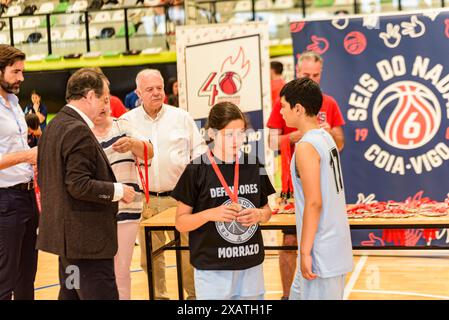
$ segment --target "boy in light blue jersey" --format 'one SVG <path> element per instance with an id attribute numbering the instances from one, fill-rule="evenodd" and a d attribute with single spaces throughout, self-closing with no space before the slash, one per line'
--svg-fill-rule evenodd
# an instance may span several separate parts
<path id="1" fill-rule="evenodd" d="M 300 251 L 298 268 L 291 290 L 290 299 L 294 300 L 343 299 L 346 274 L 352 271 L 353 263 L 351 237 L 346 211 L 345 196 L 338 149 L 331 135 L 324 128 L 320 128 L 317 116 L 322 104 L 322 94 L 318 84 L 307 78 L 300 78 L 287 83 L 280 93 L 282 107 L 281 112 L 286 122 L 287 126 L 296 128 L 303 133 L 303 137 L 296 145 L 291 164 L 291 174 L 294 188 L 298 241 Z"/>

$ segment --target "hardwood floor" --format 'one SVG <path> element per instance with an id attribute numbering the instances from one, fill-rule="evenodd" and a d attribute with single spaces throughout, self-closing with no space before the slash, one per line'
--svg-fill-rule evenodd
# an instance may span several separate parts
<path id="1" fill-rule="evenodd" d="M 346 297 L 353 300 L 372 299 L 449 299 L 449 257 L 405 256 L 401 252 L 401 256 L 354 256 L 354 272 L 348 275 L 346 288 L 347 292 Z M 36 282 L 36 300 L 50 300 L 57 299 L 59 287 L 58 282 L 57 256 L 40 252 L 38 270 Z M 279 270 L 278 258 L 277 254 L 267 254 L 264 266 L 266 293 L 266 299 L 280 299 L 282 293 Z M 148 293 L 146 275 L 141 269 L 139 264 L 140 258 L 140 249 L 136 245 L 132 265 L 132 299 L 148 299 Z M 173 252 L 166 252 L 167 264 L 167 285 L 170 298 L 177 299 L 175 257 Z"/>

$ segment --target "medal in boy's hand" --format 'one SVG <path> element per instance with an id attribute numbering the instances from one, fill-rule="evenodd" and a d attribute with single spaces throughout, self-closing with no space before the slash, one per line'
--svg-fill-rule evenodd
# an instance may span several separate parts
<path id="1" fill-rule="evenodd" d="M 230 204 L 229 207 L 233 208 L 235 211 L 239 212 L 243 210 L 243 207 L 239 204 L 234 202 Z"/>

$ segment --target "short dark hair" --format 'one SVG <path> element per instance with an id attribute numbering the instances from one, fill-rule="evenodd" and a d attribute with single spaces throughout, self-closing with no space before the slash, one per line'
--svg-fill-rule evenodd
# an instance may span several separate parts
<path id="1" fill-rule="evenodd" d="M 245 125 L 245 129 L 247 129 L 249 125 L 249 121 L 242 111 L 238 107 L 238 106 L 233 103 L 225 101 L 227 102 L 220 102 L 214 105 L 211 109 L 207 120 L 205 125 L 205 129 L 213 129 L 220 130 L 226 127 L 231 121 L 238 120 L 242 120 Z"/>
<path id="2" fill-rule="evenodd" d="M 314 116 L 318 115 L 322 105 L 323 99 L 322 93 L 320 88 L 318 84 L 312 80 L 308 78 L 304 77 L 293 80 L 287 83 L 282 89 L 280 93 L 280 98 L 284 97 L 285 100 L 289 103 L 291 108 L 292 108 L 298 103 L 304 107 L 306 111 L 306 115 L 310 116 Z"/>
<path id="3" fill-rule="evenodd" d="M 25 60 L 26 56 L 22 51 L 16 48 L 9 45 L 4 44 L 0 44 L 0 71 L 4 71 L 7 66 L 11 66 L 12 65 L 16 62 Z"/>
<path id="4" fill-rule="evenodd" d="M 28 127 L 29 128 L 33 130 L 38 130 L 38 129 L 40 125 L 40 121 L 37 115 L 33 113 L 28 113 L 25 117 L 26 122 Z"/>
<path id="5" fill-rule="evenodd" d="M 36 91 L 36 90 L 32 90 L 31 95 L 36 95 L 40 97 L 42 96 Z"/>
<path id="6" fill-rule="evenodd" d="M 75 100 L 79 100 L 85 97 L 90 90 L 94 91 L 97 97 L 100 97 L 103 93 L 104 86 L 104 82 L 109 83 L 109 82 L 105 75 L 101 72 L 97 71 L 92 68 L 83 68 L 76 71 L 69 79 L 67 84 L 66 93 L 66 101 Z"/>
<path id="7" fill-rule="evenodd" d="M 270 67 L 276 74 L 281 75 L 282 75 L 283 71 L 283 64 L 281 62 L 277 61 L 273 61 L 270 63 Z"/>

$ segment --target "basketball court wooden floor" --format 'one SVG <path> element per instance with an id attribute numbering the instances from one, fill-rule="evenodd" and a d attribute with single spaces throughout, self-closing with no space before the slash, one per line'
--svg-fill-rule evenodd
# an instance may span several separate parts
<path id="1" fill-rule="evenodd" d="M 412 254 L 415 256 L 405 256 L 404 252 L 389 252 L 384 255 L 364 255 L 364 252 L 354 257 L 354 271 L 347 276 L 345 298 L 352 300 L 367 299 L 371 300 L 410 299 L 442 299 L 449 300 L 449 256 L 439 252 L 437 257 L 434 251 L 429 257 L 428 252 L 421 251 Z M 36 284 L 36 300 L 50 300 L 57 299 L 59 288 L 58 284 L 57 257 L 40 251 Z M 268 254 L 264 263 L 266 294 L 266 299 L 280 299 L 282 292 L 279 271 L 278 254 Z M 132 299 L 142 300 L 148 298 L 146 275 L 141 269 L 139 264 L 140 256 L 140 249 L 136 245 L 132 265 Z M 168 291 L 171 299 L 177 299 L 176 274 L 174 252 L 166 252 L 167 266 L 166 270 Z"/>

